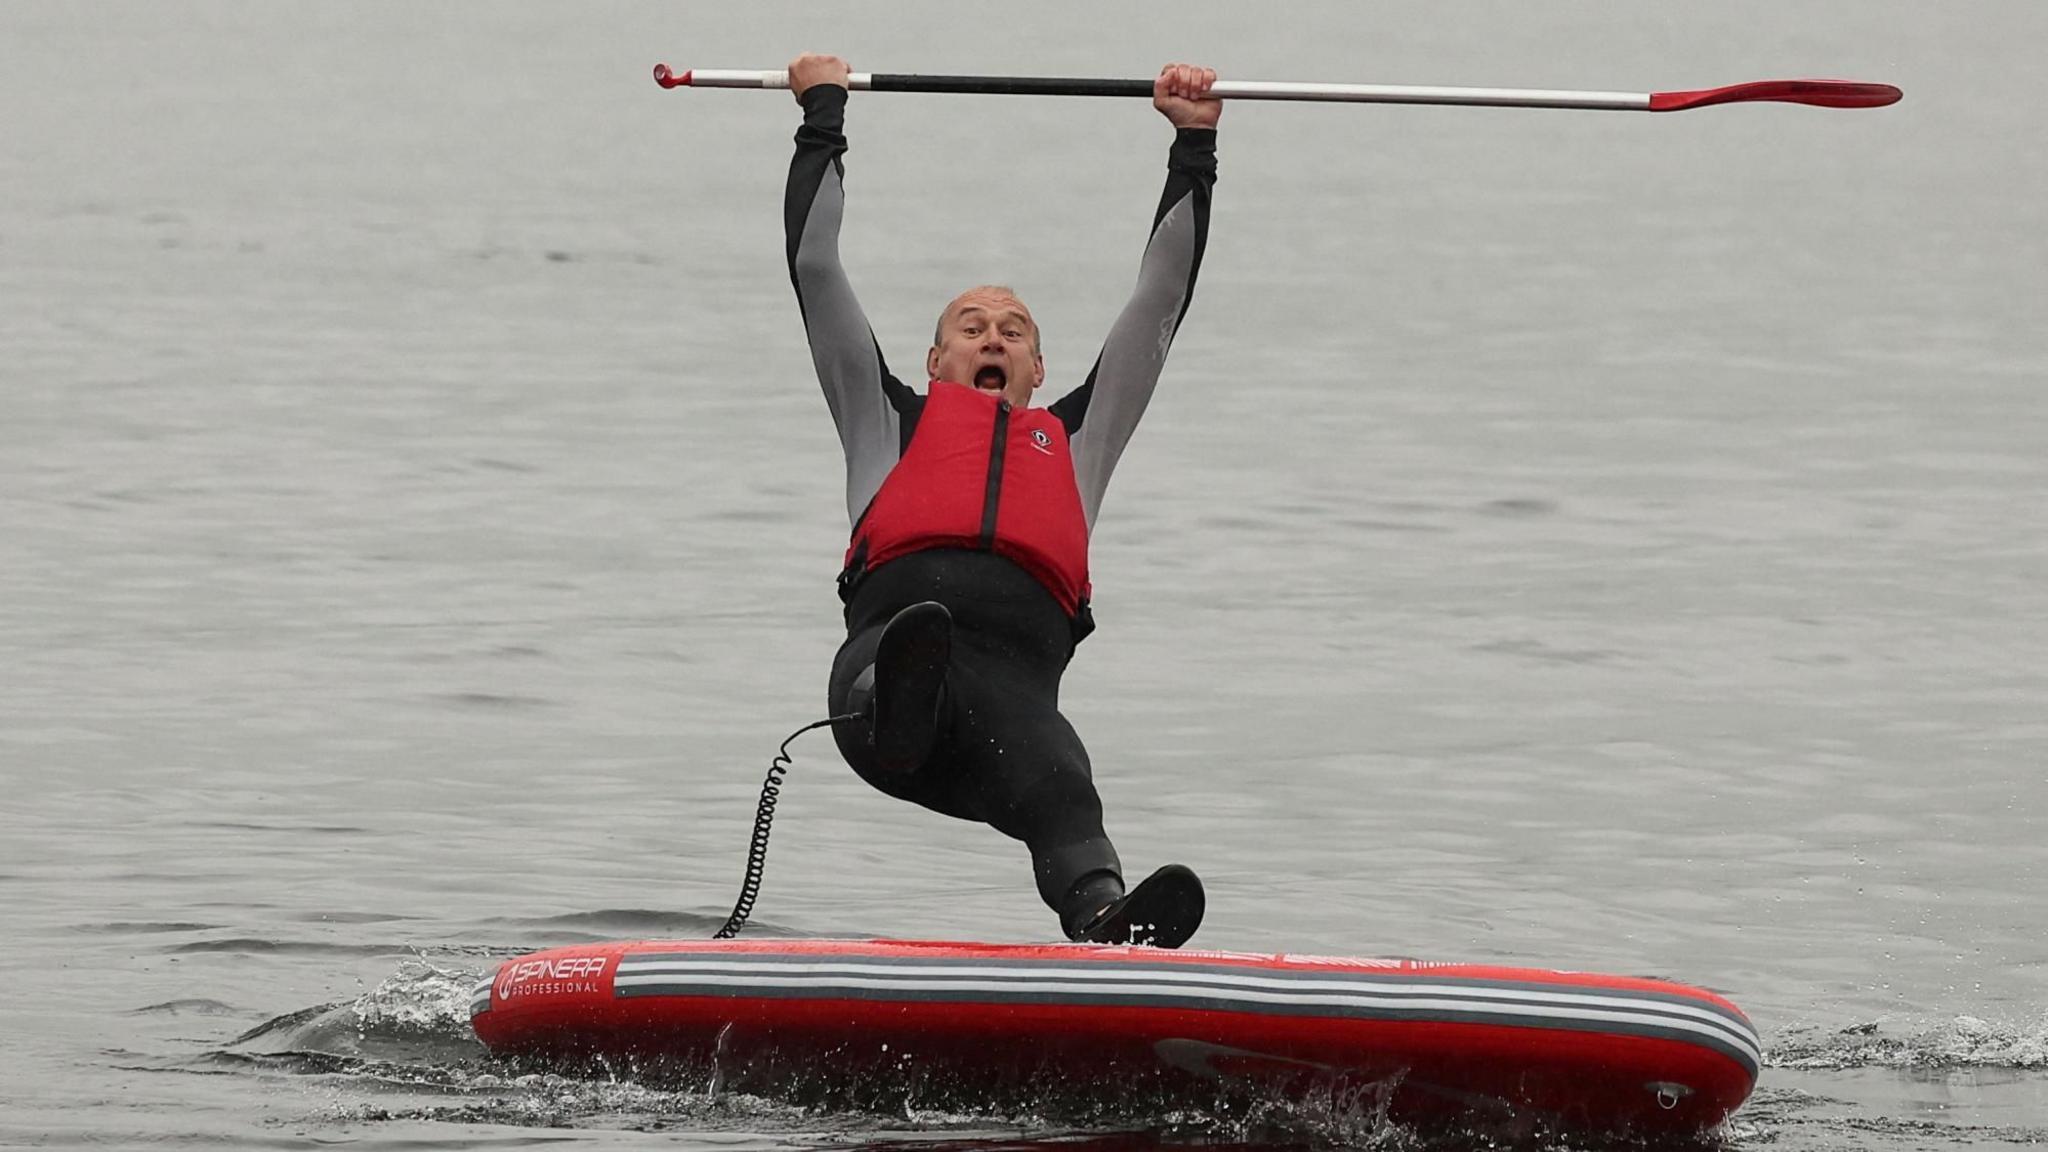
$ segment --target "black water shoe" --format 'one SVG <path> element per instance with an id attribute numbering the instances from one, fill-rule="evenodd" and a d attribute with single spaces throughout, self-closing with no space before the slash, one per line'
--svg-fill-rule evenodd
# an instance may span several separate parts
<path id="1" fill-rule="evenodd" d="M 1172 863 L 1161 868 L 1069 936 L 1080 941 L 1110 944 L 1141 944 L 1164 948 L 1179 948 L 1198 930 L 1205 910 L 1205 894 L 1198 876 L 1187 867 Z"/>

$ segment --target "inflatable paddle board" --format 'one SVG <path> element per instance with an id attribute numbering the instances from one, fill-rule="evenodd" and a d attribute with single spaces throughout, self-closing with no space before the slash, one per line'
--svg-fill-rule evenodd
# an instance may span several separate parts
<path id="1" fill-rule="evenodd" d="M 558 1067 L 637 1072 L 700 1069 L 751 1091 L 794 1085 L 881 1083 L 907 1078 L 973 1099 L 1026 1089 L 1038 1098 L 1146 1100 L 1196 1107 L 1245 1098 L 1300 1099 L 1313 1092 L 1346 1092 L 1402 1122 L 1604 1134 L 1692 1133 L 1717 1125 L 1748 1097 L 1762 1063 L 1759 1035 L 1736 1005 L 1707 991 L 1658 980 L 1500 966 L 1092 945 L 1002 945 L 937 942 L 762 939 L 593 944 L 551 949 L 505 961 L 472 995 L 472 1028 L 492 1053 Z"/>

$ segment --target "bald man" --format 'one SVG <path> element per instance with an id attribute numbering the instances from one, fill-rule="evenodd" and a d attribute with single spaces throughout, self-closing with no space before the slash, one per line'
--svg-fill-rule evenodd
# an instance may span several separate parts
<path id="1" fill-rule="evenodd" d="M 1059 682 L 1078 642 L 1092 630 L 1087 544 L 1112 470 L 1146 407 L 1193 290 L 1206 240 L 1221 103 L 1207 95 L 1216 75 L 1207 69 L 1169 64 L 1154 83 L 1154 106 L 1175 126 L 1167 177 L 1135 288 L 1084 383 L 1047 407 L 1032 407 L 1045 375 L 1036 320 L 1013 291 L 995 284 L 968 289 L 945 306 L 926 357 L 927 388 L 920 394 L 892 375 L 840 262 L 848 66 L 836 57 L 807 54 L 790 63 L 790 85 L 804 112 L 785 197 L 787 255 L 814 363 L 845 452 L 851 541 L 838 582 L 849 636 L 835 659 L 828 691 L 833 714 L 860 718 L 833 726 L 840 751 L 854 771 L 880 791 L 948 815 L 987 824 L 1029 848 L 1039 893 L 1071 940 L 1178 947 L 1199 927 L 1205 895 L 1193 871 L 1170 863 L 1127 892 L 1119 858 L 1107 835 L 1086 749 L 1058 707 Z"/>

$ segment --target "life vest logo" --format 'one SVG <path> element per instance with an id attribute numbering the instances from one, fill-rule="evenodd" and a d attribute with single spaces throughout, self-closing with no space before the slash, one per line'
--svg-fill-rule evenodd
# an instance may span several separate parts
<path id="1" fill-rule="evenodd" d="M 1051 446 L 1051 437 L 1044 429 L 1033 429 L 1030 434 L 1032 446 L 1037 450 L 1047 455 L 1054 455 Z"/>
<path id="2" fill-rule="evenodd" d="M 499 1000 L 535 995 L 572 994 L 598 991 L 597 979 L 604 974 L 610 958 L 605 956 L 569 956 L 525 960 L 507 964 L 500 970 L 494 991 Z"/>

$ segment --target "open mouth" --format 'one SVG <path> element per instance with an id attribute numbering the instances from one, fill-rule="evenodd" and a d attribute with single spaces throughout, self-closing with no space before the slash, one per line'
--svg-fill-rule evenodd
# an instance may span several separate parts
<path id="1" fill-rule="evenodd" d="M 974 387 L 981 391 L 998 392 L 1002 391 L 1007 381 L 1007 373 L 999 366 L 990 365 L 979 368 L 974 377 Z"/>

